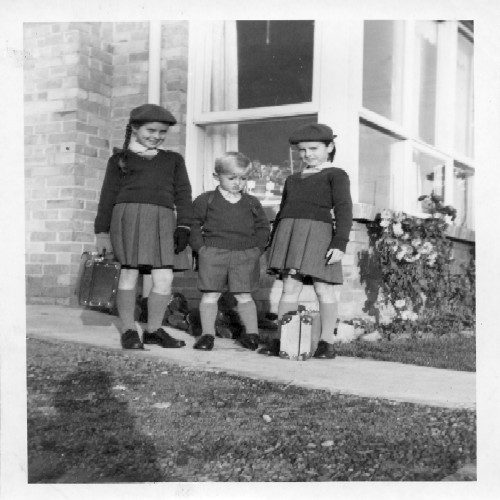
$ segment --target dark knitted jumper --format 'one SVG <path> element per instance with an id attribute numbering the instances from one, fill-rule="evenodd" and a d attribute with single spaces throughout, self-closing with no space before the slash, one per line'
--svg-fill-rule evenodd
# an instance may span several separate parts
<path id="1" fill-rule="evenodd" d="M 270 230 L 269 222 L 259 201 L 253 196 L 246 194 L 236 203 L 231 203 L 222 196 L 218 189 L 206 192 L 196 198 L 193 204 L 194 220 L 191 229 L 190 246 L 197 252 L 203 245 L 225 249 L 236 250 L 241 250 L 258 247 L 263 251 L 267 243 Z M 251 203 L 248 198 L 252 198 Z"/>
<path id="2" fill-rule="evenodd" d="M 113 207 L 119 203 L 141 203 L 158 205 L 177 210 L 177 224 L 189 226 L 192 221 L 192 200 L 191 187 L 183 157 L 179 154 L 171 151 L 159 150 L 155 157 L 148 159 L 130 151 L 128 153 L 126 174 L 121 173 L 118 163 L 118 154 L 114 155 L 109 159 L 103 183 L 94 227 L 96 233 L 109 232 Z"/>
<path id="3" fill-rule="evenodd" d="M 300 173 L 290 175 L 286 180 L 279 211 L 276 217 L 276 224 L 282 219 L 286 218 L 315 220 L 329 223 L 333 222 L 331 212 L 332 208 L 335 216 L 335 230 L 329 248 L 336 248 L 345 252 L 352 224 L 352 202 L 350 192 L 350 182 L 347 173 L 339 168 L 331 167 L 324 169 L 317 173 L 304 176 Z"/>

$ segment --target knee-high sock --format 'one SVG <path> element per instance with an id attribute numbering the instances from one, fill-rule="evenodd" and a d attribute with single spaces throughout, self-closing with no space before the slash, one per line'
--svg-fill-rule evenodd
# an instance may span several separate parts
<path id="1" fill-rule="evenodd" d="M 218 306 L 216 302 L 201 302 L 199 308 L 200 312 L 200 316 L 203 334 L 215 336 L 215 322 L 217 315 L 218 310 Z"/>
<path id="2" fill-rule="evenodd" d="M 298 301 L 293 302 L 289 301 L 280 300 L 278 307 L 278 320 L 282 319 L 283 315 L 291 311 L 296 311 L 298 307 Z M 274 331 L 269 335 L 270 339 L 280 339 L 280 330 L 278 327 L 278 330 L 274 332 Z"/>
<path id="3" fill-rule="evenodd" d="M 162 326 L 163 321 L 167 307 L 171 297 L 171 294 L 164 295 L 154 292 L 150 292 L 148 299 L 148 331 L 153 332 Z"/>
<path id="4" fill-rule="evenodd" d="M 122 333 L 130 329 L 136 330 L 135 318 L 135 314 L 136 290 L 126 290 L 118 289 L 116 303 L 118 311 L 119 316 L 122 324 Z"/>
<path id="5" fill-rule="evenodd" d="M 246 334 L 258 334 L 258 329 L 257 312 L 255 303 L 253 300 L 251 301 L 237 304 L 237 311 L 246 330 Z"/>
<path id="6" fill-rule="evenodd" d="M 321 334 L 320 338 L 325 341 L 329 343 L 334 343 L 334 329 L 335 329 L 338 316 L 338 307 L 337 303 L 324 303 L 320 302 L 319 306 L 321 321 Z"/>
<path id="7" fill-rule="evenodd" d="M 291 302 L 280 300 L 278 307 L 278 319 L 282 319 L 283 315 L 291 311 L 296 311 L 298 307 L 298 301 Z"/>

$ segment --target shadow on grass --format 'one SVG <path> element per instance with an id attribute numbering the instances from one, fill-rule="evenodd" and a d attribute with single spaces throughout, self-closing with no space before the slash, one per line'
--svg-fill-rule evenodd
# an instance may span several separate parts
<path id="1" fill-rule="evenodd" d="M 122 401 L 116 394 L 120 393 L 119 386 L 113 389 L 110 373 L 103 366 L 91 361 L 78 362 L 78 368 L 67 376 L 55 387 L 52 404 L 46 408 L 50 414 L 40 417 L 40 413 L 28 419 L 28 439 L 29 444 L 28 463 L 28 483 L 96 483 L 161 481 L 162 475 L 157 460 L 157 453 L 151 438 L 138 432 L 132 415 L 128 412 L 126 400 Z"/>

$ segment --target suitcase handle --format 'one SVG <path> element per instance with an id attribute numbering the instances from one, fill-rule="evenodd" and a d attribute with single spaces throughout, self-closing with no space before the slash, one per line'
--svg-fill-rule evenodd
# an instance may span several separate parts
<path id="1" fill-rule="evenodd" d="M 82 257 L 86 255 L 95 261 L 102 261 L 106 260 L 112 262 L 115 260 L 114 257 L 114 253 L 112 252 L 107 252 L 105 248 L 104 248 L 102 253 L 100 253 L 92 251 L 87 251 L 83 252 Z"/>

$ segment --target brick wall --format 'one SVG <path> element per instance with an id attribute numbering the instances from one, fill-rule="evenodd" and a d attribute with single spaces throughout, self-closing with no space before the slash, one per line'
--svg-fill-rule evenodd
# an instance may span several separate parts
<path id="1" fill-rule="evenodd" d="M 112 23 L 31 23 L 25 25 L 24 38 L 25 49 L 31 56 L 25 64 L 25 146 L 26 262 L 27 301 L 31 303 L 72 304 L 76 302 L 75 288 L 82 251 L 94 249 L 95 241 L 93 225 L 107 160 L 114 146 L 122 146 L 130 109 L 148 101 L 149 22 Z M 162 104 L 167 106 L 180 121 L 169 133 L 166 146 L 184 155 L 187 78 L 187 22 L 164 22 L 162 33 Z"/>
<path id="2" fill-rule="evenodd" d="M 111 91 L 111 47 L 108 42 L 111 26 L 100 23 L 34 23 L 25 25 L 25 49 L 31 56 L 25 64 L 25 108 L 26 256 L 27 296 L 30 303 L 69 303 L 75 300 L 74 289 L 81 253 L 93 244 L 93 221 L 97 204 L 97 196 L 102 180 L 102 169 L 109 152 L 109 110 Z"/>
<path id="3" fill-rule="evenodd" d="M 178 123 L 168 131 L 166 147 L 185 156 L 186 134 L 186 117 L 188 74 L 187 70 L 188 60 L 188 21 L 164 21 L 162 25 L 161 80 L 161 104 L 171 111 L 176 118 Z"/>
<path id="4" fill-rule="evenodd" d="M 111 122 L 111 147 L 121 147 L 124 141 L 125 129 L 131 109 L 147 102 L 148 87 L 149 51 L 149 22 L 119 22 L 113 24 L 112 45 L 113 49 L 112 97 L 110 106 Z"/>

